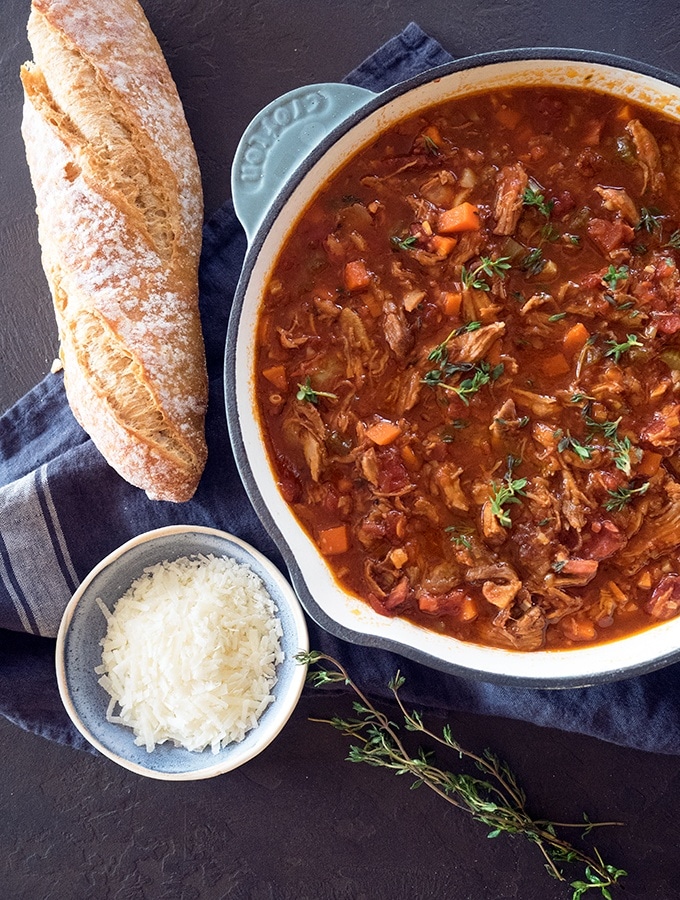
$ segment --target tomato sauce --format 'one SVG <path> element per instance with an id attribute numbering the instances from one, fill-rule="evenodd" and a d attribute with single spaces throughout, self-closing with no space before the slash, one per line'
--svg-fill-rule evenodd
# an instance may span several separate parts
<path id="1" fill-rule="evenodd" d="M 677 615 L 680 610 L 680 277 L 680 124 L 632 104 L 594 92 L 553 88 L 521 88 L 451 101 L 402 122 L 359 153 L 326 185 L 292 228 L 264 293 L 259 319 L 256 370 L 259 419 L 280 490 L 302 525 L 320 547 L 340 584 L 386 616 L 402 616 L 459 639 L 524 651 L 566 648 L 621 637 Z"/>

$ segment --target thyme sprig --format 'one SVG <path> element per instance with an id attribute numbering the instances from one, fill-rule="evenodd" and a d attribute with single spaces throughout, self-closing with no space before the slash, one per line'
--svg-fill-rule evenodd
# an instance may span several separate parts
<path id="1" fill-rule="evenodd" d="M 483 360 L 476 364 L 468 363 L 453 363 L 441 362 L 439 368 L 426 372 L 421 380 L 425 384 L 432 388 L 439 387 L 457 395 L 465 405 L 469 405 L 469 397 L 475 394 L 485 385 L 498 379 L 504 370 L 504 363 L 492 367 L 487 361 Z M 450 384 L 445 380 L 453 375 L 464 373 L 468 375 L 457 384 Z"/>
<path id="2" fill-rule="evenodd" d="M 607 511 L 622 511 L 635 495 L 642 495 L 646 493 L 650 486 L 650 482 L 646 482 L 639 487 L 635 488 L 629 486 L 624 486 L 617 489 L 608 491 L 609 499 L 605 502 L 604 507 Z"/>
<path id="3" fill-rule="evenodd" d="M 638 223 L 635 227 L 635 231 L 643 230 L 652 235 L 656 232 L 661 233 L 662 227 L 662 213 L 657 207 L 642 207 L 640 210 L 640 219 Z"/>
<path id="4" fill-rule="evenodd" d="M 461 271 L 461 281 L 464 288 L 467 289 L 471 288 L 488 292 L 490 289 L 490 285 L 482 276 L 492 277 L 496 276 L 502 280 L 505 278 L 506 272 L 511 268 L 510 257 L 500 257 L 496 259 L 492 259 L 489 257 L 481 256 L 479 265 L 470 271 L 463 265 Z"/>
<path id="5" fill-rule="evenodd" d="M 544 216 L 549 220 L 554 206 L 554 200 L 546 201 L 544 195 L 541 191 L 528 185 L 524 192 L 522 201 L 524 206 L 533 206 Z"/>
<path id="6" fill-rule="evenodd" d="M 300 401 L 309 402 L 315 405 L 318 404 L 319 398 L 324 397 L 330 399 L 337 399 L 337 395 L 333 393 L 317 390 L 312 387 L 310 376 L 307 376 L 305 382 L 298 384 L 298 390 L 295 397 Z"/>
<path id="7" fill-rule="evenodd" d="M 583 866 L 583 878 L 570 882 L 573 900 L 579 900 L 586 891 L 599 890 L 604 900 L 611 900 L 610 888 L 617 885 L 627 872 L 605 862 L 596 848 L 591 854 L 576 847 L 559 834 L 558 830 L 578 828 L 586 835 L 599 826 L 623 824 L 611 822 L 594 823 L 584 814 L 583 823 L 559 823 L 532 817 L 527 810 L 527 798 L 511 769 L 490 750 L 476 753 L 466 749 L 455 739 L 450 725 L 445 724 L 440 735 L 428 728 L 419 712 L 407 710 L 398 694 L 405 681 L 398 671 L 388 685 L 403 720 L 403 731 L 415 733 L 452 753 L 452 758 L 470 762 L 481 774 L 481 778 L 463 771 L 456 772 L 440 767 L 433 751 L 422 747 L 412 754 L 401 735 L 401 727 L 369 700 L 338 661 L 315 650 L 295 656 L 300 664 L 319 667 L 308 671 L 308 680 L 315 687 L 344 682 L 358 698 L 353 702 L 354 718 L 311 719 L 329 725 L 353 740 L 346 760 L 386 769 L 413 779 L 412 788 L 425 786 L 453 806 L 469 814 L 488 829 L 487 838 L 496 838 L 502 834 L 522 836 L 539 848 L 545 859 L 547 872 L 558 881 L 567 882 L 562 864 L 577 864 Z"/>
<path id="8" fill-rule="evenodd" d="M 517 504 L 521 502 L 520 497 L 525 496 L 524 488 L 527 484 L 528 478 L 513 478 L 513 470 L 522 461 L 510 456 L 507 464 L 507 471 L 503 482 L 493 484 L 493 490 L 490 498 L 491 510 L 501 526 L 507 528 L 511 527 L 512 523 L 509 513 L 505 508 L 508 504 Z"/>
<path id="9" fill-rule="evenodd" d="M 440 363 L 446 360 L 448 353 L 448 346 L 450 341 L 455 337 L 478 330 L 482 327 L 481 321 L 471 321 L 452 330 L 444 340 L 429 352 L 428 356 L 428 360 Z"/>
<path id="10" fill-rule="evenodd" d="M 614 361 L 618 363 L 622 355 L 634 347 L 643 347 L 642 343 L 635 334 L 628 334 L 626 337 L 626 341 L 619 343 L 615 340 L 610 340 L 606 342 L 610 345 L 610 349 L 606 351 L 604 355 L 613 357 Z"/>
<path id="11" fill-rule="evenodd" d="M 669 247 L 673 249 L 680 250 L 680 229 L 673 232 L 670 236 L 668 241 L 665 246 Z"/>
<path id="12" fill-rule="evenodd" d="M 405 237 L 400 237 L 397 235 L 393 235 L 391 239 L 392 244 L 401 250 L 411 250 L 418 241 L 418 235 L 409 235 Z"/>
<path id="13" fill-rule="evenodd" d="M 601 280 L 612 290 L 617 290 L 619 282 L 627 280 L 629 276 L 629 267 L 625 265 L 618 266 L 610 265 L 606 273 L 603 275 Z"/>

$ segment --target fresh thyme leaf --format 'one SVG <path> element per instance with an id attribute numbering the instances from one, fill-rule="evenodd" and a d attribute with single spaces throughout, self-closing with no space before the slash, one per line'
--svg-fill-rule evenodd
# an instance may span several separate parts
<path id="1" fill-rule="evenodd" d="M 641 486 L 637 488 L 632 488 L 629 486 L 608 491 L 609 497 L 603 507 L 608 511 L 620 511 L 632 500 L 635 495 L 642 495 L 646 493 L 650 486 L 650 482 L 646 482 Z"/>
<path id="2" fill-rule="evenodd" d="M 337 399 L 337 395 L 329 392 L 315 390 L 312 386 L 310 376 L 308 376 L 303 384 L 298 384 L 298 390 L 296 396 L 297 400 L 309 402 L 316 405 L 321 397 L 332 399 Z"/>
<path id="3" fill-rule="evenodd" d="M 673 249 L 680 250 L 680 230 L 675 230 L 670 236 L 668 241 L 665 246 L 670 247 Z"/>
<path id="4" fill-rule="evenodd" d="M 543 270 L 547 263 L 544 257 L 541 248 L 533 248 L 522 260 L 519 267 L 531 275 L 538 275 Z"/>
<path id="5" fill-rule="evenodd" d="M 345 683 L 359 700 L 353 704 L 354 718 L 335 717 L 311 720 L 329 725 L 352 741 L 346 759 L 350 762 L 384 768 L 398 775 L 410 777 L 412 789 L 423 785 L 483 826 L 488 838 L 519 835 L 538 847 L 543 855 L 548 873 L 559 881 L 566 882 L 562 864 L 580 865 L 582 876 L 569 884 L 577 900 L 588 890 L 599 889 L 603 898 L 611 900 L 610 889 L 619 885 L 627 872 L 604 862 L 597 849 L 591 854 L 574 846 L 560 834 L 563 828 L 583 829 L 583 823 L 554 823 L 548 820 L 534 820 L 527 811 L 527 797 L 510 768 L 489 749 L 480 754 L 466 749 L 456 740 L 448 723 L 439 734 L 427 727 L 421 714 L 405 707 L 399 693 L 405 681 L 398 671 L 388 684 L 400 718 L 399 725 L 369 700 L 338 661 L 317 651 L 296 654 L 296 662 L 309 667 L 307 677 L 310 684 L 321 688 L 334 683 Z M 411 753 L 399 729 L 416 734 L 447 752 L 458 765 L 456 772 L 440 766 L 433 750 L 421 746 Z M 588 833 L 594 828 L 621 823 L 594 823 L 584 816 Z M 474 767 L 479 774 L 475 776 L 464 770 L 465 765 Z"/>
<path id="6" fill-rule="evenodd" d="M 624 265 L 617 267 L 613 265 L 610 265 L 606 273 L 603 275 L 601 280 L 612 290 L 616 290 L 620 281 L 626 280 L 629 276 L 629 267 Z"/>
<path id="7" fill-rule="evenodd" d="M 457 546 L 463 547 L 469 550 L 471 547 L 471 541 L 470 536 L 472 532 L 471 529 L 464 529 L 458 526 L 453 525 L 445 528 L 452 542 Z"/>
<path id="8" fill-rule="evenodd" d="M 567 313 L 565 312 L 562 312 L 551 315 L 548 319 L 548 322 L 554 322 L 559 321 L 566 317 Z"/>
<path id="9" fill-rule="evenodd" d="M 439 146 L 432 137 L 428 135 L 424 135 L 424 143 L 426 148 L 431 154 L 436 156 L 440 155 L 441 151 Z"/>
<path id="10" fill-rule="evenodd" d="M 612 440 L 613 448 L 613 459 L 615 466 L 629 476 L 631 475 L 631 461 L 632 445 L 629 437 L 619 438 L 615 436 Z"/>
<path id="11" fill-rule="evenodd" d="M 418 240 L 418 235 L 412 235 L 402 238 L 396 235 L 391 237 L 392 244 L 401 250 L 411 250 Z"/>
<path id="12" fill-rule="evenodd" d="M 581 237 L 579 235 L 575 234 L 569 234 L 568 237 L 569 242 L 573 245 L 576 246 L 580 245 L 581 241 Z"/>
<path id="13" fill-rule="evenodd" d="M 552 224 L 548 222 L 542 227 L 541 232 L 541 236 L 543 240 L 553 243 L 560 238 L 560 233 Z"/>
<path id="14" fill-rule="evenodd" d="M 493 484 L 493 489 L 490 499 L 492 513 L 496 518 L 501 526 L 506 528 L 511 527 L 512 523 L 509 513 L 505 508 L 508 504 L 517 504 L 521 502 L 519 498 L 525 496 L 524 492 L 528 479 L 524 478 L 516 479 L 512 477 L 514 468 L 522 461 L 512 456 L 508 458 L 507 471 L 503 482 Z"/>
<path id="15" fill-rule="evenodd" d="M 583 410 L 584 420 L 588 427 L 593 429 L 601 431 L 608 440 L 617 439 L 618 435 L 618 428 L 622 417 L 620 417 L 616 420 L 609 420 L 602 422 L 595 421 L 588 415 L 586 410 Z"/>
<path id="16" fill-rule="evenodd" d="M 456 393 L 465 404 L 469 405 L 468 397 L 479 391 L 482 386 L 498 379 L 504 370 L 504 364 L 500 363 L 492 369 L 489 363 L 483 360 L 476 364 L 468 363 L 448 364 L 440 352 L 441 344 L 427 357 L 439 362 L 439 368 L 428 371 L 420 381 L 431 387 L 439 386 L 451 392 Z M 461 373 L 469 375 L 456 385 L 447 383 L 446 378 Z M 436 357 L 431 355 L 436 352 Z"/>
<path id="17" fill-rule="evenodd" d="M 592 458 L 592 451 L 590 447 L 581 443 L 568 433 L 558 442 L 558 451 L 563 452 L 569 449 L 573 451 L 581 460 L 588 460 Z"/>
<path id="18" fill-rule="evenodd" d="M 628 333 L 626 341 L 619 343 L 614 340 L 606 341 L 610 346 L 609 350 L 605 351 L 605 356 L 610 356 L 614 358 L 614 361 L 618 363 L 622 354 L 629 351 L 632 347 L 639 347 L 643 346 L 636 335 Z"/>
<path id="19" fill-rule="evenodd" d="M 445 376 L 445 373 L 443 369 L 434 369 L 425 373 L 421 381 L 428 386 L 435 387 L 440 384 Z"/>
<path id="20" fill-rule="evenodd" d="M 554 201 L 546 201 L 543 193 L 529 186 L 525 190 L 523 196 L 523 205 L 537 208 L 539 212 L 547 218 L 551 215 L 554 205 Z"/>
<path id="21" fill-rule="evenodd" d="M 481 321 L 472 321 L 456 329 L 453 336 L 459 336 L 463 334 L 472 332 L 478 330 L 482 327 Z"/>
<path id="22" fill-rule="evenodd" d="M 451 331 L 448 336 L 429 353 L 427 358 L 431 361 L 441 362 L 446 359 L 447 353 L 447 348 L 450 341 L 455 337 L 478 330 L 482 327 L 481 321 L 472 321 Z"/>
<path id="23" fill-rule="evenodd" d="M 661 215 L 661 211 L 655 207 L 642 207 L 640 210 L 640 220 L 638 224 L 635 228 L 635 231 L 644 230 L 651 234 L 655 232 L 660 232 L 662 227 L 660 219 Z"/>
<path id="24" fill-rule="evenodd" d="M 478 392 L 480 388 L 492 380 L 492 374 L 488 363 L 481 362 L 476 368 L 472 377 L 464 379 L 456 386 L 445 384 L 442 386 L 456 393 L 467 406 L 469 402 L 468 397 Z"/>
<path id="25" fill-rule="evenodd" d="M 500 257 L 496 259 L 492 259 L 489 257 L 480 257 L 480 264 L 470 271 L 463 265 L 461 271 L 461 281 L 465 289 L 470 288 L 485 291 L 490 291 L 490 285 L 480 276 L 485 275 L 489 277 L 498 276 L 501 280 L 505 278 L 506 271 L 511 268 L 509 257 Z"/>

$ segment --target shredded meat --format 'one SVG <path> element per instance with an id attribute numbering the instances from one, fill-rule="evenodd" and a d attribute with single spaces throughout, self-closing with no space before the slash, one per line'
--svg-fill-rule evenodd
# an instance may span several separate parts
<path id="1" fill-rule="evenodd" d="M 459 335 L 451 340 L 448 345 L 450 362 L 462 362 L 473 363 L 484 358 L 490 349 L 504 331 L 506 327 L 504 322 L 497 322 L 474 331 Z"/>
<path id="2" fill-rule="evenodd" d="M 603 205 L 606 209 L 612 212 L 619 213 L 631 226 L 636 227 L 640 221 L 640 215 L 635 203 L 625 190 L 621 188 L 605 187 L 598 185 L 594 188 L 602 196 Z"/>
<path id="3" fill-rule="evenodd" d="M 662 193 L 665 188 L 666 182 L 662 167 L 660 150 L 656 139 L 646 127 L 637 119 L 632 119 L 625 127 L 633 141 L 638 161 L 643 173 L 643 193 L 648 189 L 654 194 Z"/>
<path id="4" fill-rule="evenodd" d="M 512 165 L 503 167 L 498 174 L 494 210 L 494 217 L 496 221 L 494 233 L 500 235 L 510 235 L 514 233 L 522 211 L 524 193 L 528 185 L 528 175 L 521 162 Z"/>
<path id="5" fill-rule="evenodd" d="M 406 357 L 414 343 L 414 336 L 410 331 L 403 310 L 391 301 L 385 304 L 383 320 L 383 325 L 385 337 L 394 354 L 401 358 Z"/>
<path id="6" fill-rule="evenodd" d="M 516 618 L 511 618 L 502 612 L 494 624 L 501 629 L 509 641 L 516 649 L 526 651 L 533 651 L 543 648 L 547 624 L 545 615 L 539 606 L 533 606 Z"/>
<path id="7" fill-rule="evenodd" d="M 597 92 L 528 87 L 503 93 L 504 112 L 518 127 L 500 121 L 497 94 L 452 100 L 405 120 L 347 160 L 292 228 L 263 293 L 256 333 L 254 376 L 259 421 L 282 496 L 323 554 L 330 548 L 325 536 L 335 528 L 347 538 L 326 559 L 339 583 L 379 611 L 459 639 L 524 651 L 566 649 L 581 643 L 616 639 L 680 613 L 680 277 L 677 256 L 680 193 L 666 189 L 666 177 L 679 187 L 680 124 L 626 99 L 632 117 L 623 130 L 620 102 Z"/>

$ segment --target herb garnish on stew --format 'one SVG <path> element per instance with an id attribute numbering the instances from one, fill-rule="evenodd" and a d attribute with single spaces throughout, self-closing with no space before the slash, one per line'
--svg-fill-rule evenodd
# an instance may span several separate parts
<path id="1" fill-rule="evenodd" d="M 384 616 L 401 616 L 458 639 L 523 651 L 571 648 L 621 637 L 680 614 L 680 188 L 674 149 L 680 142 L 680 125 L 648 109 L 592 91 L 534 86 L 452 100 L 397 124 L 345 163 L 293 226 L 264 292 L 257 334 L 256 363 L 258 415 L 280 491 L 344 587 Z"/>

